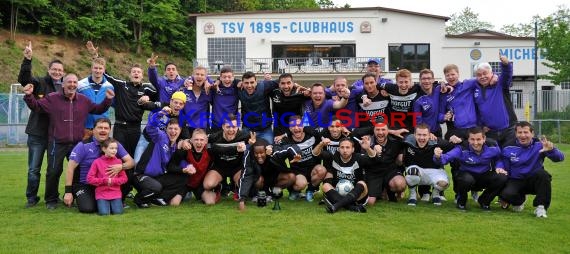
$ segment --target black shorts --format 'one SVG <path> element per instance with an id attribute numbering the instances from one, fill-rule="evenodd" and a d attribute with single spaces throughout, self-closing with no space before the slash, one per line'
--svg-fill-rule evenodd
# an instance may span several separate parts
<path id="1" fill-rule="evenodd" d="M 368 196 L 373 197 L 381 197 L 382 191 L 388 188 L 388 185 L 391 179 L 399 175 L 403 175 L 399 169 L 392 169 L 381 173 L 367 174 L 365 178 L 366 183 L 368 188 Z"/>

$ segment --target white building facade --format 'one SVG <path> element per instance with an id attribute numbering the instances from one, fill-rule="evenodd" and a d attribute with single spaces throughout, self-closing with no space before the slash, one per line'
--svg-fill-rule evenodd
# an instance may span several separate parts
<path id="1" fill-rule="evenodd" d="M 287 72 L 302 71 L 309 66 L 322 66 L 326 64 L 326 69 L 316 68 L 312 70 L 329 70 L 329 65 L 335 62 L 346 69 L 339 68 L 341 72 L 360 72 L 369 57 L 378 57 L 386 61 L 383 65 L 386 76 L 392 77 L 399 68 L 406 68 L 417 74 L 422 68 L 430 68 L 436 73 L 436 79 L 443 80 L 443 68 L 446 64 L 453 63 L 459 66 L 461 78 L 472 78 L 474 64 L 480 62 L 489 62 L 494 66 L 498 66 L 499 53 L 506 55 L 514 65 L 514 86 L 526 91 L 534 90 L 534 37 L 514 37 L 486 30 L 451 36 L 445 34 L 445 24 L 449 17 L 378 7 L 368 8 L 304 10 L 296 11 L 272 11 L 200 14 L 191 16 L 196 21 L 196 45 L 197 63 L 214 68 L 229 64 L 239 72 L 247 70 L 278 72 L 280 59 L 288 65 Z M 559 89 L 546 80 L 538 80 L 538 89 L 542 90 Z M 549 73 L 547 68 L 541 63 L 545 60 L 538 53 L 538 75 Z"/>

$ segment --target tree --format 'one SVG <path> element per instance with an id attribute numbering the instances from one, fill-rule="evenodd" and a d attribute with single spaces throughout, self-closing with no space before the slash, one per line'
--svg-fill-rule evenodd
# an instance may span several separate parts
<path id="1" fill-rule="evenodd" d="M 317 2 L 321 9 L 334 8 L 335 8 L 335 5 L 333 1 L 331 0 L 318 0 L 318 2 Z"/>
<path id="2" fill-rule="evenodd" d="M 500 32 L 513 36 L 524 37 L 534 37 L 534 23 L 536 22 L 540 22 L 540 16 L 536 15 L 538 16 L 534 16 L 530 22 L 526 23 L 509 24 L 501 26 Z"/>
<path id="3" fill-rule="evenodd" d="M 22 9 L 27 12 L 31 12 L 35 8 L 46 6 L 48 4 L 48 0 L 11 0 L 10 17 L 10 40 L 15 41 L 15 37 L 17 30 L 18 24 L 19 10 Z"/>
<path id="4" fill-rule="evenodd" d="M 446 27 L 446 33 L 449 34 L 454 35 L 469 32 L 480 29 L 487 29 L 491 30 L 495 27 L 491 23 L 484 21 L 479 20 L 479 14 L 472 11 L 470 7 L 466 7 L 459 13 L 455 13 L 451 15 L 450 20 L 450 25 Z"/>
<path id="5" fill-rule="evenodd" d="M 560 84 L 561 82 L 570 80 L 570 15 L 570 8 L 560 6 L 557 11 L 541 21 L 538 36 L 539 47 L 545 51 L 544 56 L 547 61 L 543 64 L 552 69 L 545 78 L 550 80 L 555 84 Z"/>

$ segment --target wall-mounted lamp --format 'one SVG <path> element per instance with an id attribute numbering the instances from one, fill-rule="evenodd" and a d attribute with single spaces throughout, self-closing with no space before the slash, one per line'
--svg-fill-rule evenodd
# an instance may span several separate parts
<path id="1" fill-rule="evenodd" d="M 388 18 L 381 18 L 381 22 L 384 23 L 386 23 L 388 20 Z"/>
<path id="2" fill-rule="evenodd" d="M 475 41 L 474 44 L 474 45 L 479 46 L 480 44 L 480 42 L 479 41 Z"/>

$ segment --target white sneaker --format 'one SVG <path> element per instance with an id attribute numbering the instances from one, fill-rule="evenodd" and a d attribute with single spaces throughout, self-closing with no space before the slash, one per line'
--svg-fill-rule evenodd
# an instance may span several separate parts
<path id="1" fill-rule="evenodd" d="M 539 205 L 535 210 L 536 217 L 541 218 L 539 217 L 546 218 L 547 218 L 547 215 L 546 210 L 543 205 Z"/>
<path id="2" fill-rule="evenodd" d="M 421 201 L 428 202 L 429 202 L 430 198 L 430 194 L 426 193 L 427 194 L 423 194 L 421 198 Z"/>
<path id="3" fill-rule="evenodd" d="M 514 212 L 522 212 L 524 209 L 524 203 L 518 206 L 513 206 L 512 209 Z"/>
<path id="4" fill-rule="evenodd" d="M 440 200 L 443 201 L 447 201 L 446 197 L 444 196 L 440 196 Z"/>

